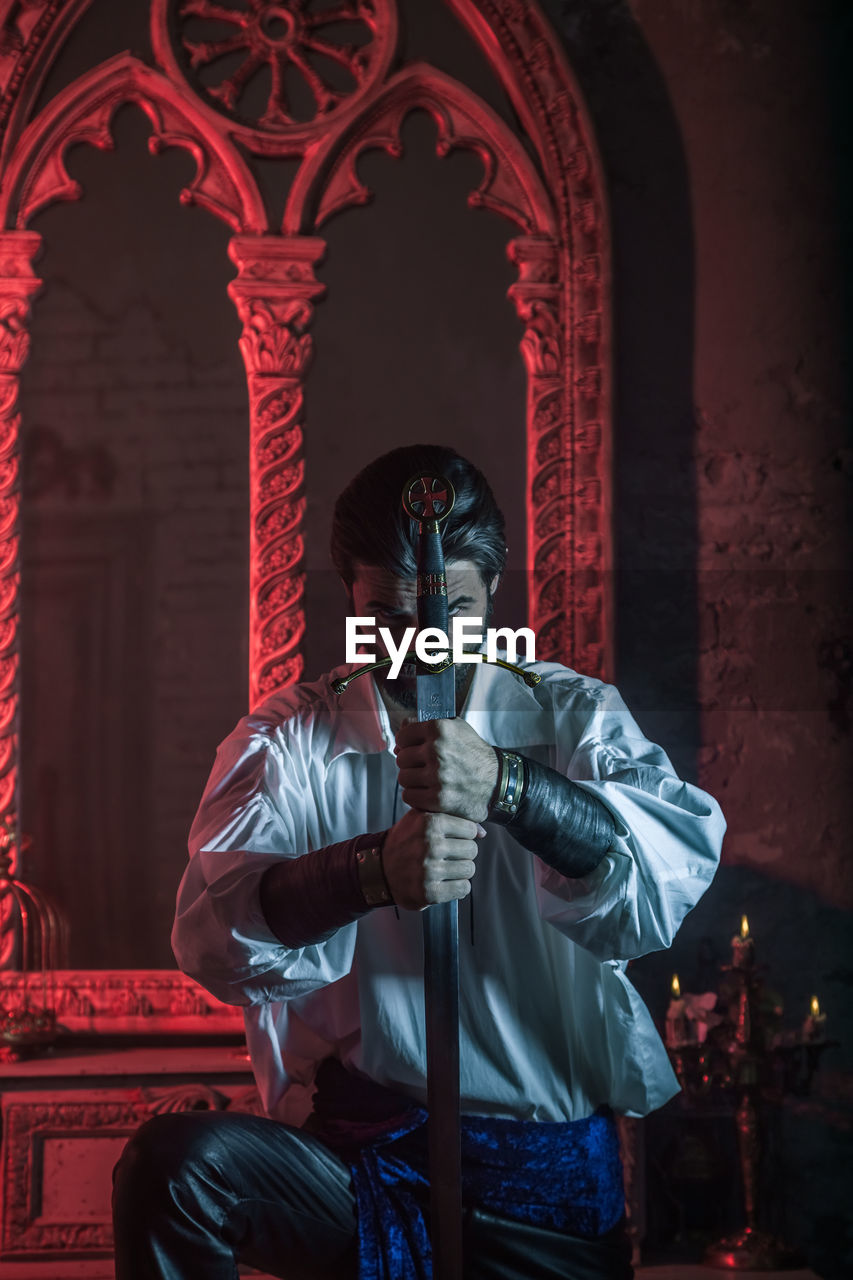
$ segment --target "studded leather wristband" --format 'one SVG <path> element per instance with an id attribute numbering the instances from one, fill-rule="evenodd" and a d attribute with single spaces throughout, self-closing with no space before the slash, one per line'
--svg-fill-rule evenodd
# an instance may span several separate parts
<path id="1" fill-rule="evenodd" d="M 562 874 L 570 878 L 579 878 L 590 873 L 598 864 L 612 841 L 615 831 L 615 823 L 609 811 L 597 798 L 557 771 L 519 754 L 496 748 L 501 768 L 488 819 L 506 827 L 515 840 Z M 518 784 L 519 773 L 523 780 Z"/>
<path id="2" fill-rule="evenodd" d="M 259 894 L 261 910 L 272 932 L 286 946 L 295 949 L 328 940 L 339 928 L 355 921 L 376 907 L 394 903 L 381 871 L 381 848 L 384 837 L 382 833 L 364 835 L 277 862 L 265 871 L 260 881 Z M 361 853 L 366 853 L 361 864 L 358 859 Z"/>
<path id="3" fill-rule="evenodd" d="M 378 842 L 357 849 L 355 856 L 359 883 L 366 904 L 371 907 L 393 904 L 393 898 L 384 874 L 382 859 L 382 849 L 383 835 Z"/>
<path id="4" fill-rule="evenodd" d="M 525 787 L 526 779 L 525 757 L 515 752 L 494 748 L 498 761 L 499 770 L 498 779 L 490 806 L 488 819 L 507 826 L 517 815 Z"/>

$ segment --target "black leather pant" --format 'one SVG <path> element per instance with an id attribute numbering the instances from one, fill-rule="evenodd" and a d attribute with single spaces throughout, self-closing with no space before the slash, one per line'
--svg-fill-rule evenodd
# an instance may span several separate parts
<path id="1" fill-rule="evenodd" d="M 113 1204 L 116 1250 L 116 1280 L 236 1280 L 238 1260 L 286 1280 L 354 1280 L 356 1273 L 356 1217 L 348 1167 L 311 1134 L 262 1117 L 224 1112 L 186 1112 L 157 1116 L 143 1125 L 129 1142 L 115 1170 Z M 630 1247 L 623 1223 L 598 1240 L 585 1240 L 538 1227 L 523 1226 L 476 1210 L 465 1221 L 465 1280 L 631 1280 Z"/>

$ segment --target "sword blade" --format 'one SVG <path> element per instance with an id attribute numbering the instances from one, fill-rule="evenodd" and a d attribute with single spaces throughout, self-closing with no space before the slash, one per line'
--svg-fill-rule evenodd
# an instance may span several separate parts
<path id="1" fill-rule="evenodd" d="M 438 674 L 423 673 L 419 671 L 417 681 L 417 717 L 419 722 L 442 718 L 455 718 L 456 713 L 455 700 L 455 676 L 453 667 L 449 667 Z"/>
<path id="2" fill-rule="evenodd" d="M 428 1145 L 430 1188 L 430 1227 L 434 1280 L 462 1280 L 462 1228 L 459 1041 L 458 905 L 457 901 L 429 906 L 423 913 L 424 975 L 428 1105 Z M 455 717 L 455 675 L 452 667 L 440 674 L 420 674 L 417 683 L 418 721 Z"/>
<path id="3" fill-rule="evenodd" d="M 430 1187 L 430 1231 L 432 1247 L 434 1280 L 462 1280 L 462 1222 L 458 1002 L 458 902 L 431 905 L 423 914 L 428 1102 L 428 1144 Z"/>

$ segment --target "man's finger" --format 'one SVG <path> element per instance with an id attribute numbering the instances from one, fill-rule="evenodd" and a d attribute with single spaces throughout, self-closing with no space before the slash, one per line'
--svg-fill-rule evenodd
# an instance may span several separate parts
<path id="1" fill-rule="evenodd" d="M 397 732 L 395 740 L 397 752 L 407 747 L 422 745 L 434 740 L 437 735 L 437 729 L 438 721 L 420 721 L 405 722 Z"/>
<path id="2" fill-rule="evenodd" d="M 429 722 L 404 722 L 395 737 L 395 753 L 399 755 L 402 750 L 415 746 L 424 744 L 427 740 L 425 728 Z"/>
<path id="3" fill-rule="evenodd" d="M 474 858 L 470 856 L 457 858 L 448 856 L 430 863 L 429 872 L 429 880 L 451 880 L 464 879 L 469 880 L 474 876 L 476 868 Z"/>
<path id="4" fill-rule="evenodd" d="M 429 786 L 435 787 L 435 779 L 429 776 L 426 770 L 421 765 L 398 770 L 398 780 L 402 789 L 412 788 L 417 789 Z"/>
<path id="5" fill-rule="evenodd" d="M 471 892 L 471 882 L 465 879 L 451 880 L 444 880 L 427 882 L 425 886 L 425 894 L 427 905 L 431 905 L 466 898 Z"/>
<path id="6" fill-rule="evenodd" d="M 453 867 L 453 879 L 462 874 L 458 869 L 460 865 L 465 864 L 473 865 L 478 853 L 478 849 L 475 842 L 469 841 L 451 841 L 444 844 L 442 848 L 436 851 L 426 864 L 431 866 L 437 863 L 449 867 Z"/>
<path id="7" fill-rule="evenodd" d="M 475 840 L 478 835 L 482 836 L 486 834 L 484 828 L 477 822 L 446 813 L 432 814 L 432 821 L 436 834 L 455 839 Z"/>
<path id="8" fill-rule="evenodd" d="M 442 811 L 437 792 L 426 788 L 404 788 L 400 791 L 403 803 L 414 809 L 427 813 L 436 814 Z"/>
<path id="9" fill-rule="evenodd" d="M 397 754 L 397 764 L 398 772 L 403 769 L 422 768 L 426 767 L 427 763 L 426 753 L 423 748 L 416 748 L 410 747 Z"/>

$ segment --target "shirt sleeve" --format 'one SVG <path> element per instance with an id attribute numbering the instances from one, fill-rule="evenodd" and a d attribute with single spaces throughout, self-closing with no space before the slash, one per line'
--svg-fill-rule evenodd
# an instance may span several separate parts
<path id="1" fill-rule="evenodd" d="M 346 925 L 325 942 L 294 949 L 285 947 L 271 931 L 260 907 L 259 888 L 263 872 L 281 857 L 295 857 L 318 845 L 313 815 L 307 811 L 306 798 L 310 793 L 300 761 L 293 760 L 280 733 L 251 728 L 244 723 L 220 748 L 190 834 L 190 859 L 179 888 L 171 943 L 179 967 L 224 1003 L 243 1005 L 288 1000 L 309 993 L 347 974 L 353 964 L 356 924 Z"/>
<path id="2" fill-rule="evenodd" d="M 680 780 L 663 750 L 645 738 L 615 688 L 597 682 L 579 691 L 568 682 L 553 686 L 557 768 L 601 801 L 613 815 L 616 829 L 610 847 L 597 867 L 581 880 L 565 877 L 536 858 L 537 894 L 542 917 L 601 960 L 625 960 L 670 946 L 685 915 L 705 892 L 717 868 L 726 824 L 717 801 L 697 787 Z"/>

